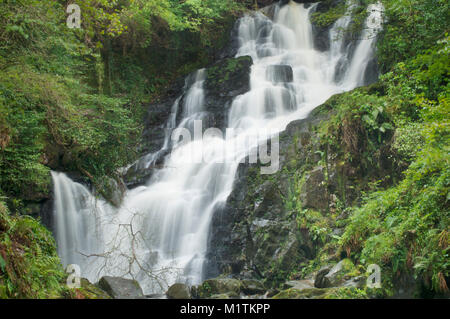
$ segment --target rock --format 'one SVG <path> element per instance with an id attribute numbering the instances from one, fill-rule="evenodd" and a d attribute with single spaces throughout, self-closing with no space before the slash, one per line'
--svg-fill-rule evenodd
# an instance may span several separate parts
<path id="1" fill-rule="evenodd" d="M 288 289 L 293 288 L 297 290 L 301 290 L 305 289 L 314 288 L 314 282 L 311 280 L 300 280 L 298 281 L 290 281 L 286 282 L 283 286 L 284 289 Z"/>
<path id="2" fill-rule="evenodd" d="M 159 299 L 157 300 L 163 299 L 167 299 L 167 295 L 165 294 L 152 294 L 148 295 L 145 295 L 145 298 L 148 299 Z"/>
<path id="3" fill-rule="evenodd" d="M 349 286 L 357 286 L 361 278 L 357 279 L 353 279 L 353 281 L 347 281 L 350 279 L 359 275 L 359 272 L 354 265 L 350 259 L 344 259 L 328 270 L 328 267 L 325 268 L 316 275 L 315 287 L 320 288 L 337 287 L 346 283 L 348 287 Z"/>
<path id="4" fill-rule="evenodd" d="M 204 83 L 205 95 L 204 104 L 205 102 L 205 109 L 207 113 L 204 119 L 204 123 L 203 128 L 213 127 L 223 129 L 226 125 L 227 115 L 232 102 L 236 97 L 249 91 L 250 87 L 250 78 L 251 68 L 253 61 L 250 56 L 242 56 L 237 58 L 229 58 L 222 60 L 207 68 L 206 71 L 207 75 Z"/>
<path id="5" fill-rule="evenodd" d="M 270 65 L 266 70 L 266 79 L 273 82 L 274 83 L 278 83 L 283 82 L 281 83 L 292 82 L 293 80 L 293 71 L 291 66 L 287 65 Z"/>
<path id="6" fill-rule="evenodd" d="M 145 297 L 140 286 L 138 282 L 134 280 L 116 277 L 105 276 L 100 279 L 98 286 L 109 294 L 112 298 L 117 299 L 141 299 Z"/>
<path id="7" fill-rule="evenodd" d="M 324 296 L 329 290 L 322 288 L 313 288 L 301 289 L 301 290 L 293 288 L 292 288 L 282 291 L 273 297 L 273 299 L 322 299 Z"/>
<path id="8" fill-rule="evenodd" d="M 267 291 L 266 290 L 264 286 L 260 281 L 252 279 L 245 279 L 241 281 L 241 292 L 247 295 L 252 295 L 263 294 Z"/>
<path id="9" fill-rule="evenodd" d="M 332 267 L 327 265 L 323 267 L 317 272 L 314 283 L 314 287 L 319 288 L 326 288 L 326 284 L 324 280 L 324 277 L 328 274 Z"/>
<path id="10" fill-rule="evenodd" d="M 228 294 L 224 293 L 222 294 L 216 294 L 212 295 L 207 299 L 233 299 L 237 298 L 235 296 L 233 297 Z"/>
<path id="11" fill-rule="evenodd" d="M 147 106 L 147 111 L 144 122 L 144 128 L 142 142 L 138 151 L 141 154 L 145 154 L 122 173 L 125 185 L 130 189 L 143 185 L 150 177 L 153 172 L 153 168 L 147 167 L 148 157 L 161 150 L 164 144 L 165 137 L 168 132 L 166 126 L 169 118 L 172 113 L 172 108 L 178 97 L 183 94 L 185 83 L 185 78 L 179 78 L 169 87 L 168 87 L 162 98 Z M 162 158 L 165 154 L 158 154 Z"/>
<path id="12" fill-rule="evenodd" d="M 143 143 L 140 148 L 140 153 L 145 154 L 123 172 L 123 180 L 128 188 L 134 188 L 145 184 L 153 173 L 155 166 L 158 167 L 163 161 L 169 150 L 161 150 L 167 133 L 171 134 L 166 127 L 169 117 L 172 113 L 172 108 L 178 98 L 180 98 L 176 115 L 176 126 L 181 122 L 183 114 L 182 107 L 187 89 L 192 84 L 193 73 L 184 79 L 178 79 L 167 91 L 164 98 L 148 106 L 148 110 L 144 126 Z M 206 78 L 204 83 L 205 95 L 205 112 L 202 117 L 204 131 L 210 127 L 225 128 L 229 108 L 235 97 L 249 91 L 251 67 L 253 63 L 252 58 L 247 56 L 236 58 L 230 57 L 222 59 L 206 69 Z M 154 165 L 148 166 L 150 159 L 154 160 Z"/>
<path id="13" fill-rule="evenodd" d="M 191 299 L 191 295 L 189 287 L 188 287 L 184 284 L 180 283 L 176 283 L 170 287 L 166 293 L 167 297 L 170 299 Z"/>
<path id="14" fill-rule="evenodd" d="M 354 287 L 340 287 L 338 288 L 309 288 L 300 290 L 293 288 L 288 289 L 282 291 L 273 297 L 273 299 L 367 299 L 368 297 L 366 293 L 358 290 Z"/>
<path id="15" fill-rule="evenodd" d="M 239 297 L 241 289 L 241 283 L 238 279 L 224 278 L 216 278 L 214 279 L 209 279 L 205 281 L 199 286 L 194 289 L 193 292 L 198 298 L 208 298 L 215 295 L 221 295 L 226 294 L 231 297 Z"/>
<path id="16" fill-rule="evenodd" d="M 332 235 L 340 237 L 341 236 L 342 236 L 345 231 L 345 229 L 343 228 L 333 228 L 332 233 Z"/>
<path id="17" fill-rule="evenodd" d="M 323 212 L 327 210 L 328 206 L 328 195 L 325 179 L 325 168 L 322 166 L 320 166 L 315 168 L 306 176 L 306 180 L 302 187 L 300 197 L 302 204 L 302 208 L 312 208 Z"/>
<path id="18" fill-rule="evenodd" d="M 340 286 L 345 287 L 363 288 L 366 284 L 366 277 L 364 276 L 357 276 L 346 281 Z"/>
<path id="19" fill-rule="evenodd" d="M 277 289 L 273 288 L 269 290 L 268 290 L 265 295 L 266 298 L 271 298 L 278 294 L 280 291 Z"/>
<path id="20" fill-rule="evenodd" d="M 124 184 L 121 180 L 118 181 L 112 178 L 104 177 L 101 181 L 99 187 L 100 187 L 97 191 L 101 194 L 103 198 L 116 207 L 119 207 L 121 204 L 126 190 L 126 186 Z"/>
<path id="21" fill-rule="evenodd" d="M 105 291 L 101 289 L 93 284 L 87 279 L 83 278 L 81 278 L 80 283 L 81 283 L 81 287 L 77 289 L 76 288 L 77 294 L 77 298 L 90 299 L 111 299 L 110 295 Z"/>
<path id="22" fill-rule="evenodd" d="M 250 90 L 250 75 L 253 62 L 252 58 L 248 56 L 243 56 L 238 58 L 230 58 L 219 61 L 210 67 L 206 69 L 207 76 L 204 84 L 205 94 L 205 109 L 207 114 L 204 120 L 206 125 L 203 125 L 204 129 L 211 127 L 219 128 L 221 129 L 225 127 L 229 109 L 233 100 L 239 95 L 246 93 Z"/>
<path id="23" fill-rule="evenodd" d="M 378 65 L 378 62 L 376 58 L 372 58 L 368 63 L 364 76 L 363 84 L 366 85 L 372 84 L 378 81 L 380 73 Z"/>
<path id="24" fill-rule="evenodd" d="M 329 33 L 333 23 L 329 25 L 325 26 L 317 25 L 313 20 L 312 25 L 314 37 L 313 38 L 315 48 L 320 51 L 326 51 L 330 49 L 330 37 Z M 343 4 L 344 0 L 333 0 L 331 1 L 320 1 L 316 7 L 314 13 L 323 13 L 327 12 L 331 9 Z M 345 47 L 350 42 L 351 38 L 347 33 L 345 36 Z"/>

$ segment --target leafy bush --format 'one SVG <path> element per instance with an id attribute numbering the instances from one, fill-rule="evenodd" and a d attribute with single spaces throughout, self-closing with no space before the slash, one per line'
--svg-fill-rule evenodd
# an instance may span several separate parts
<path id="1" fill-rule="evenodd" d="M 66 276 L 56 252 L 56 247 L 52 234 L 36 221 L 30 217 L 24 217 L 16 218 L 8 216 L 8 211 L 2 202 L 0 202 L 0 298 L 61 298 L 68 292 L 68 288 L 63 285 Z"/>
<path id="2" fill-rule="evenodd" d="M 450 10 L 448 1 L 442 0 L 384 0 L 386 23 L 382 34 L 381 41 L 378 45 L 378 58 L 381 68 L 384 72 L 389 71 L 391 67 L 398 63 L 409 59 L 435 45 L 436 41 L 441 40 L 448 31 L 448 22 L 450 19 Z"/>

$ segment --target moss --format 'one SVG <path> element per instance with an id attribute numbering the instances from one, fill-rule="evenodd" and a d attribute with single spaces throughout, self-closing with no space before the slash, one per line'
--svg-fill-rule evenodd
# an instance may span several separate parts
<path id="1" fill-rule="evenodd" d="M 338 19 L 344 15 L 346 11 L 346 7 L 345 3 L 340 3 L 334 6 L 333 6 L 328 10 L 324 12 L 314 12 L 311 17 L 311 21 L 317 25 L 321 27 L 328 27 L 335 23 Z"/>
<path id="2" fill-rule="evenodd" d="M 81 287 L 79 288 L 72 289 L 69 294 L 70 298 L 77 299 L 111 299 L 111 297 L 104 291 L 98 287 L 90 283 L 87 279 L 83 278 L 81 280 Z"/>
<path id="3" fill-rule="evenodd" d="M 368 299 L 369 297 L 368 292 L 367 294 L 366 290 L 350 287 L 344 287 L 340 288 L 334 288 L 329 290 L 324 294 L 323 298 L 326 299 Z"/>

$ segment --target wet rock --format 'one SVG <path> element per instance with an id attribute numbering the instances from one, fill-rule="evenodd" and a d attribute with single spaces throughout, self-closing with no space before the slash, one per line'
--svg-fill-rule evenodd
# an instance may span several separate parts
<path id="1" fill-rule="evenodd" d="M 144 123 L 143 142 L 140 151 L 141 154 L 153 153 L 161 149 L 165 138 L 166 130 L 166 124 L 172 112 L 172 107 L 177 99 L 183 92 L 185 81 L 184 77 L 180 77 L 169 87 L 167 89 L 160 99 L 147 106 L 147 112 Z"/>
<path id="2" fill-rule="evenodd" d="M 262 282 L 252 279 L 246 279 L 241 281 L 241 292 L 247 295 L 252 295 L 263 294 L 267 291 L 266 290 Z"/>
<path id="3" fill-rule="evenodd" d="M 364 276 L 357 276 L 346 281 L 340 286 L 345 287 L 363 288 L 366 284 L 366 277 Z"/>
<path id="4" fill-rule="evenodd" d="M 289 289 L 293 288 L 297 290 L 302 290 L 312 288 L 314 288 L 314 282 L 311 280 L 297 280 L 295 281 L 290 281 L 286 282 L 283 286 L 284 289 Z"/>
<path id="5" fill-rule="evenodd" d="M 318 288 L 338 287 L 342 285 L 351 286 L 358 286 L 361 278 L 356 279 L 351 277 L 357 277 L 359 274 L 359 272 L 354 265 L 350 259 L 343 259 L 329 270 L 328 266 L 317 273 L 314 286 Z"/>
<path id="6" fill-rule="evenodd" d="M 148 299 L 159 299 L 157 300 L 163 299 L 167 299 L 167 295 L 165 294 L 152 294 L 148 295 L 145 295 L 145 298 Z"/>
<path id="7" fill-rule="evenodd" d="M 170 287 L 166 293 L 167 297 L 170 299 L 191 299 L 191 293 L 189 287 L 188 288 L 185 284 L 177 283 Z"/>
<path id="8" fill-rule="evenodd" d="M 300 197 L 302 202 L 302 208 L 312 208 L 321 211 L 325 211 L 328 207 L 328 195 L 325 179 L 325 167 L 319 166 L 312 170 L 307 176 L 302 188 Z"/>
<path id="9" fill-rule="evenodd" d="M 350 259 L 344 259 L 341 261 L 332 268 L 324 277 L 325 281 L 325 285 L 328 287 L 335 287 L 342 283 L 345 275 L 354 269 L 354 266 Z"/>
<path id="10" fill-rule="evenodd" d="M 378 62 L 376 58 L 372 58 L 368 63 L 367 67 L 365 71 L 363 83 L 364 85 L 368 85 L 377 82 L 379 78 L 380 73 L 379 71 Z"/>
<path id="11" fill-rule="evenodd" d="M 250 87 L 250 79 L 251 67 L 253 63 L 252 58 L 248 56 L 243 56 L 238 58 L 230 58 L 219 61 L 207 69 L 207 76 L 204 83 L 205 95 L 205 109 L 207 113 L 204 119 L 205 124 L 204 128 L 210 127 L 223 128 L 226 126 L 227 115 L 232 102 L 236 97 L 249 91 Z"/>
<path id="12" fill-rule="evenodd" d="M 319 288 L 326 288 L 327 285 L 325 281 L 324 277 L 328 274 L 332 267 L 327 265 L 323 267 L 317 272 L 314 283 L 314 287 Z"/>
<path id="13" fill-rule="evenodd" d="M 274 83 L 280 83 L 292 82 L 293 80 L 293 71 L 291 66 L 287 65 L 270 65 L 266 70 L 266 76 L 267 80 L 271 81 Z"/>
<path id="14" fill-rule="evenodd" d="M 228 41 L 227 45 L 225 45 L 223 49 L 218 52 L 216 61 L 221 60 L 229 58 L 234 58 L 238 52 L 240 45 L 238 34 L 239 30 L 239 20 L 233 24 L 233 26 L 230 32 L 230 37 Z"/>
<path id="15" fill-rule="evenodd" d="M 300 230 L 296 222 L 295 215 L 286 209 L 285 198 L 289 191 L 290 172 L 310 163 L 315 163 L 321 158 L 316 155 L 317 145 L 311 142 L 314 136 L 313 128 L 328 116 L 326 108 L 319 107 L 311 113 L 310 118 L 292 122 L 280 136 L 280 169 L 278 173 L 265 179 L 261 178 L 259 165 L 244 163 L 239 165 L 233 189 L 225 206 L 214 214 L 211 227 L 208 250 L 208 262 L 205 268 L 207 277 L 215 277 L 221 274 L 230 274 L 239 278 L 259 278 L 264 277 L 268 280 L 276 280 L 276 272 L 270 270 L 275 260 L 277 264 L 277 271 L 292 271 L 309 258 L 313 258 L 315 249 L 307 230 Z"/>
<path id="16" fill-rule="evenodd" d="M 126 187 L 121 179 L 117 180 L 108 177 L 104 177 L 100 182 L 99 188 L 97 190 L 103 197 L 103 198 L 116 207 L 118 207 L 121 205 L 126 189 Z"/>
<path id="17" fill-rule="evenodd" d="M 105 276 L 101 278 L 98 284 L 100 288 L 108 293 L 112 298 L 117 299 L 140 299 L 145 297 L 140 286 L 138 282 L 134 280 L 116 277 Z"/>

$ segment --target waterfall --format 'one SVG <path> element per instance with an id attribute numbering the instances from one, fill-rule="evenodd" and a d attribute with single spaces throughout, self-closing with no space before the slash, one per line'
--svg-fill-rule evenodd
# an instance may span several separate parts
<path id="1" fill-rule="evenodd" d="M 63 173 L 51 172 L 54 185 L 54 207 L 53 226 L 57 243 L 57 250 L 62 262 L 64 266 L 71 264 L 84 265 L 87 270 L 84 275 L 88 278 L 95 280 L 96 275 L 90 271 L 94 271 L 97 265 L 95 260 L 88 258 L 88 255 L 97 253 L 101 254 L 104 249 L 104 240 L 102 233 L 100 219 L 101 216 L 107 216 L 113 212 L 112 208 L 105 202 L 94 197 L 85 186 L 74 182 Z"/>
<path id="2" fill-rule="evenodd" d="M 145 156 L 139 164 L 149 168 L 162 151 L 172 150 L 170 155 L 166 157 L 163 168 L 156 170 L 144 186 L 127 191 L 122 206 L 118 209 L 113 208 L 100 199 L 95 199 L 85 187 L 72 181 L 61 173 L 52 173 L 55 189 L 55 227 L 59 253 L 64 263 L 78 263 L 81 267 L 83 276 L 95 282 L 103 275 L 132 277 L 139 281 L 145 293 L 163 291 L 174 282 L 197 284 L 202 281 L 211 220 L 215 211 L 224 205 L 231 192 L 239 162 L 249 154 L 247 144 L 251 141 L 253 148 L 276 132 L 282 132 L 291 121 L 307 117 L 310 111 L 327 100 L 331 96 L 362 84 L 362 77 L 368 61 L 372 56 L 373 39 L 359 42 L 343 83 L 336 83 L 335 74 L 339 63 L 346 54 L 342 39 L 333 39 L 349 25 L 351 17 L 347 14 L 337 20 L 330 32 L 332 43 L 329 52 L 320 52 L 314 49 L 312 26 L 309 17 L 317 4 L 307 6 L 291 1 L 286 6 L 276 5 L 274 17 L 270 19 L 260 12 L 253 12 L 240 19 L 238 35 L 240 46 L 236 57 L 248 55 L 253 58 L 250 79 L 250 91 L 235 98 L 229 111 L 227 127 L 236 129 L 238 133 L 230 136 L 211 136 L 201 139 L 195 138 L 191 143 L 181 143 L 176 140 L 172 141 L 168 132 L 161 151 Z M 204 115 L 204 83 L 207 71 L 202 69 L 187 77 L 183 94 L 175 101 L 167 126 L 169 132 L 176 128 L 177 115 L 183 116 L 177 129 L 186 128 L 192 133 Z M 206 162 L 185 162 L 186 154 L 207 154 L 210 160 Z M 264 128 L 272 133 L 251 140 L 252 131 Z M 381 23 L 381 16 L 372 12 L 367 19 L 375 19 L 377 24 Z M 378 4 L 369 6 L 369 10 L 380 9 Z M 227 160 L 230 155 L 237 160 L 231 161 Z"/>
<path id="3" fill-rule="evenodd" d="M 372 51 L 373 52 L 377 34 L 381 30 L 382 24 L 382 16 L 383 6 L 380 2 L 368 5 L 367 10 L 369 14 L 364 24 L 363 30 L 351 63 L 346 74 L 343 86 L 348 90 L 363 85 L 365 71 L 371 58 L 373 57 Z"/>

